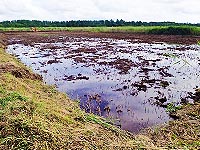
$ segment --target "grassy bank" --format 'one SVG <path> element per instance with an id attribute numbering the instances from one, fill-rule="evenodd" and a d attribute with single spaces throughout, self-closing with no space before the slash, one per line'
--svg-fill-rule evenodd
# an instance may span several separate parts
<path id="1" fill-rule="evenodd" d="M 195 104 L 191 105 L 190 104 L 182 106 L 182 109 L 179 110 L 173 113 L 178 119 L 173 121 L 168 122 L 167 124 L 158 126 L 151 129 L 146 130 L 144 134 L 148 137 L 153 140 L 152 142 L 159 147 L 164 147 L 167 149 L 175 149 L 194 150 L 198 150 L 200 146 L 200 103 L 196 102 Z"/>
<path id="2" fill-rule="evenodd" d="M 126 26 L 124 27 L 37 27 L 37 31 L 79 31 L 96 32 L 128 32 L 145 33 L 152 29 L 158 28 L 160 27 L 136 27 Z M 26 27 L 22 28 L 6 28 L 0 27 L 0 31 L 31 31 L 31 28 L 27 27 L 26 29 Z"/>
<path id="3" fill-rule="evenodd" d="M 126 32 L 137 33 L 156 34 L 160 34 L 185 35 L 200 35 L 200 27 L 186 26 L 181 26 L 179 27 L 175 26 L 171 27 L 161 26 L 139 26 L 135 27 L 131 26 L 124 26 L 120 27 L 38 27 L 37 30 L 40 31 L 78 31 L 97 32 Z M 31 31 L 31 28 L 4 28 L 0 27 L 0 31 Z"/>

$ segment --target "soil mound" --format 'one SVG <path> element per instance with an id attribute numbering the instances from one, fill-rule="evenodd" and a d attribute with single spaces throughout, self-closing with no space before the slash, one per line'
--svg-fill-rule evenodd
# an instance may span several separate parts
<path id="1" fill-rule="evenodd" d="M 23 68 L 17 67 L 11 63 L 3 63 L 5 64 L 0 64 L 0 74 L 3 73 L 8 73 L 8 72 L 10 73 L 17 78 L 25 78 L 35 80 L 42 80 L 42 76 L 41 76 L 37 74 L 32 73 L 28 70 Z"/>

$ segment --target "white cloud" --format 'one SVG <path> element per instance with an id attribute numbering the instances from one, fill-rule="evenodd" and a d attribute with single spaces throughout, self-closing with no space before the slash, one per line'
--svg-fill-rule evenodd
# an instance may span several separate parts
<path id="1" fill-rule="evenodd" d="M 94 3 L 99 10 L 103 12 L 119 12 L 117 13 L 124 12 L 128 12 L 127 4 L 129 4 L 133 1 L 129 0 L 124 1 L 120 0 L 106 0 L 108 1 L 103 0 L 99 1 L 101 0 L 94 0 Z"/>
<path id="2" fill-rule="evenodd" d="M 187 22 L 198 23 L 200 17 L 199 0 L 144 0 L 81 0 L 0 0 L 1 9 L 0 10 L 0 21 L 7 20 L 25 19 L 50 20 L 78 20 L 111 19 L 120 19 L 138 21 L 164 21 Z"/>

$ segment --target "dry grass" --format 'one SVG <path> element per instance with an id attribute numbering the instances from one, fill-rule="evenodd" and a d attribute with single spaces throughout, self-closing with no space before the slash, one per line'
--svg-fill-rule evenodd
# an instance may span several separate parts
<path id="1" fill-rule="evenodd" d="M 164 125 L 157 127 L 153 129 L 149 129 L 145 131 L 145 135 L 149 137 L 153 140 L 153 143 L 159 147 L 166 147 L 166 149 L 192 149 L 196 150 L 199 149 L 200 145 L 200 103 L 196 103 L 193 105 L 184 105 L 182 109 L 177 111 L 176 115 L 179 119 L 170 122 Z"/>

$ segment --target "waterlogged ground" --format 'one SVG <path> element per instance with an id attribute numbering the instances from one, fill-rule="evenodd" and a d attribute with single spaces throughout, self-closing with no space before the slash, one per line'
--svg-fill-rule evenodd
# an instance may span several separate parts
<path id="1" fill-rule="evenodd" d="M 10 44 L 7 49 L 8 52 L 15 55 L 24 63 L 38 73 L 42 75 L 45 82 L 49 84 L 55 84 L 60 91 L 65 92 L 73 99 L 79 99 L 81 108 L 85 109 L 87 112 L 91 112 L 106 117 L 107 121 L 119 126 L 123 129 L 136 133 L 141 129 L 168 121 L 170 119 L 166 111 L 166 105 L 172 102 L 178 105 L 188 101 L 192 102 L 191 96 L 195 88 L 200 87 L 200 46 L 193 44 L 168 44 L 163 42 L 147 41 L 142 41 L 138 38 L 117 38 L 98 36 L 74 36 L 67 35 L 53 36 L 43 35 L 42 41 L 28 39 L 28 42 L 19 36 L 12 36 L 9 42 Z"/>

